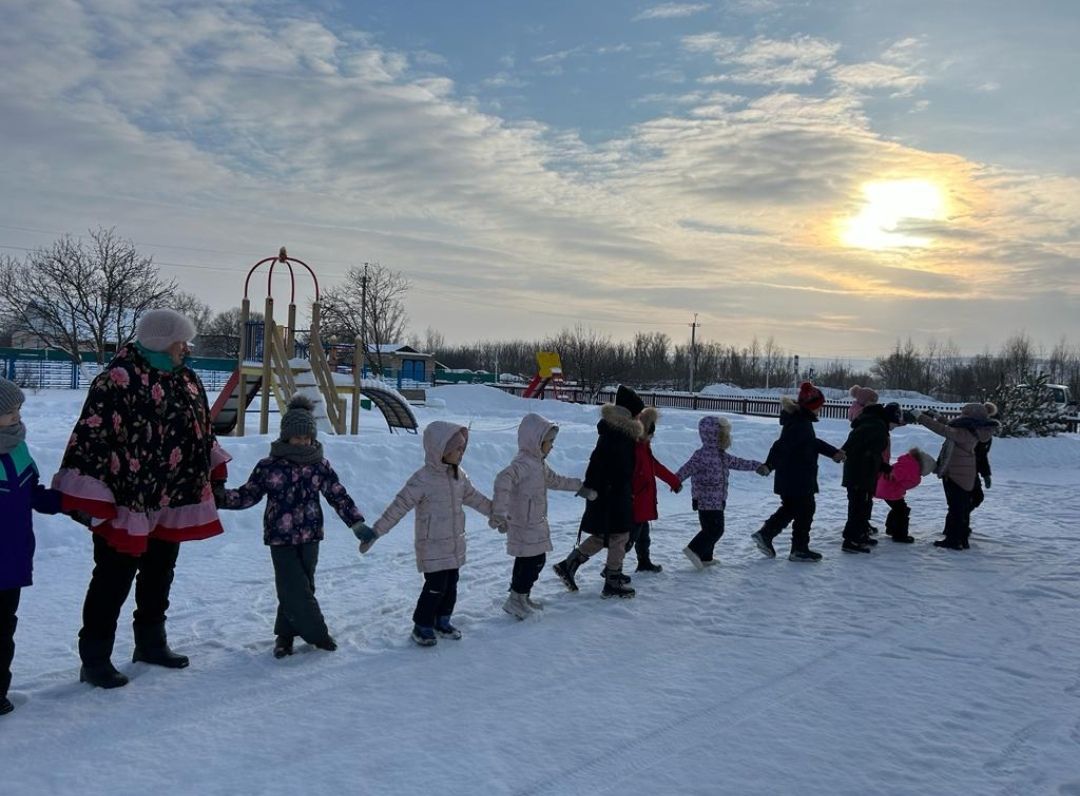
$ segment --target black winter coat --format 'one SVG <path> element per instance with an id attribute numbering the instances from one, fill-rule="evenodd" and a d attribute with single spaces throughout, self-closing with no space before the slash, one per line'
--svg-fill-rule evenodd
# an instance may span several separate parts
<path id="1" fill-rule="evenodd" d="M 583 533 L 606 536 L 616 534 L 629 533 L 634 525 L 632 483 L 636 460 L 636 443 L 642 432 L 641 424 L 630 417 L 628 410 L 608 403 L 601 408 L 601 419 L 597 427 L 599 437 L 585 473 L 584 486 L 596 490 L 598 497 L 587 504 L 579 526 Z"/>
<path id="2" fill-rule="evenodd" d="M 780 436 L 773 444 L 764 463 L 775 472 L 774 492 L 783 497 L 802 497 L 819 492 L 817 479 L 819 455 L 831 457 L 837 453 L 837 449 L 823 440 L 817 439 L 813 426 L 817 419 L 816 415 L 787 398 L 783 398 L 779 421 L 782 428 Z"/>
<path id="3" fill-rule="evenodd" d="M 889 446 L 889 425 L 885 415 L 885 407 L 879 404 L 870 404 L 852 422 L 852 429 L 842 448 L 847 455 L 844 465 L 842 485 L 846 487 L 855 488 L 874 493 L 880 472 L 883 468 L 884 454 Z"/>

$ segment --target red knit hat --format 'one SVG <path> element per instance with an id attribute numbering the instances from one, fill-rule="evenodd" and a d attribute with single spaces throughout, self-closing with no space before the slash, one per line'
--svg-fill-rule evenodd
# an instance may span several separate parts
<path id="1" fill-rule="evenodd" d="M 815 411 L 825 404 L 825 398 L 822 392 L 810 382 L 808 381 L 801 383 L 798 396 L 798 404 L 808 410 Z"/>

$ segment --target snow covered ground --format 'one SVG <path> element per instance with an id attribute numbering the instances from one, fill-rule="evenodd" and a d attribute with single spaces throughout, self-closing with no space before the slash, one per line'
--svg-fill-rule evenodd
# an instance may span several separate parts
<path id="1" fill-rule="evenodd" d="M 1080 794 L 1080 496 L 1080 438 L 996 441 L 993 489 L 974 519 L 973 549 L 965 554 L 932 548 L 946 510 L 939 483 L 933 478 L 909 495 L 917 545 L 880 544 L 872 555 L 840 555 L 844 505 L 839 466 L 824 460 L 813 546 L 827 556 L 818 566 L 762 558 L 747 537 L 775 507 L 770 478 L 735 473 L 717 568 L 695 572 L 679 551 L 698 529 L 687 491 L 675 496 L 661 486 L 661 517 L 653 532 L 659 575 L 635 575 L 636 600 L 601 600 L 598 560 L 581 568 L 582 592 L 567 593 L 547 568 L 534 593 L 548 605 L 542 617 L 518 623 L 500 610 L 512 566 L 501 537 L 470 512 L 470 549 L 455 619 L 465 638 L 422 650 L 407 640 L 420 579 L 413 560 L 411 516 L 361 558 L 351 533 L 329 512 L 318 577 L 318 596 L 340 649 L 330 654 L 306 648 L 280 662 L 270 656 L 275 602 L 270 557 L 261 542 L 261 509 L 225 514 L 227 534 L 182 548 L 168 625 L 173 646 L 193 659 L 183 672 L 131 664 L 130 612 L 123 614 L 114 658 L 131 685 L 108 693 L 77 683 L 76 638 L 92 554 L 87 531 L 63 518 L 39 518 L 35 586 L 23 591 L 13 682 L 14 713 L 0 720 L 0 785 L 4 793 L 134 794 L 139 793 L 616 794 Z M 562 473 L 582 474 L 594 440 L 598 408 L 524 400 L 479 385 L 436 388 L 420 422 L 446 418 L 473 425 L 465 466 L 483 491 L 514 454 L 516 426 L 524 412 L 538 410 L 563 426 L 550 462 Z M 367 412 L 360 438 L 325 439 L 328 455 L 370 520 L 374 520 L 422 459 L 418 436 L 392 435 Z M 25 409 L 32 450 L 47 477 L 54 471 L 84 395 L 50 390 L 30 397 Z M 699 412 L 666 410 L 654 446 L 659 459 L 675 468 L 696 448 Z M 735 455 L 762 459 L 780 429 L 773 418 L 732 416 Z M 557 557 L 573 546 L 582 502 L 563 492 L 550 499 Z M 265 437 L 222 440 L 235 457 L 230 483 L 238 485 L 269 446 Z M 919 427 L 894 432 L 894 455 L 916 442 L 936 452 L 938 439 Z M 819 422 L 818 435 L 839 445 L 847 423 Z"/>

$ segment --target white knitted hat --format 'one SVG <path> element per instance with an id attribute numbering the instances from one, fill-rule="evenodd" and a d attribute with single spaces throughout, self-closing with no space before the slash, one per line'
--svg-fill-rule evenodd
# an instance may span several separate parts
<path id="1" fill-rule="evenodd" d="M 137 323 L 136 340 L 149 351 L 164 352 L 175 342 L 187 342 L 194 338 L 197 332 L 192 321 L 182 314 L 172 309 L 155 309 L 144 314 Z"/>

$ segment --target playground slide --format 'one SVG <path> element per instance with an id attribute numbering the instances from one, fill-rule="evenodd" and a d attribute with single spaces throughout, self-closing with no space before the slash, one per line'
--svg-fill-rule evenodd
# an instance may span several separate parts
<path id="1" fill-rule="evenodd" d="M 361 379 L 360 393 L 371 400 L 383 415 L 391 431 L 397 428 L 416 433 L 418 427 L 418 423 L 414 414 L 406 399 L 395 389 L 378 380 L 370 379 Z"/>
<path id="2" fill-rule="evenodd" d="M 239 371 L 234 371 L 211 408 L 211 419 L 215 434 L 224 436 L 232 433 L 237 423 L 239 403 Z M 249 407 L 262 385 L 262 377 L 255 375 L 245 375 L 246 403 Z"/>

